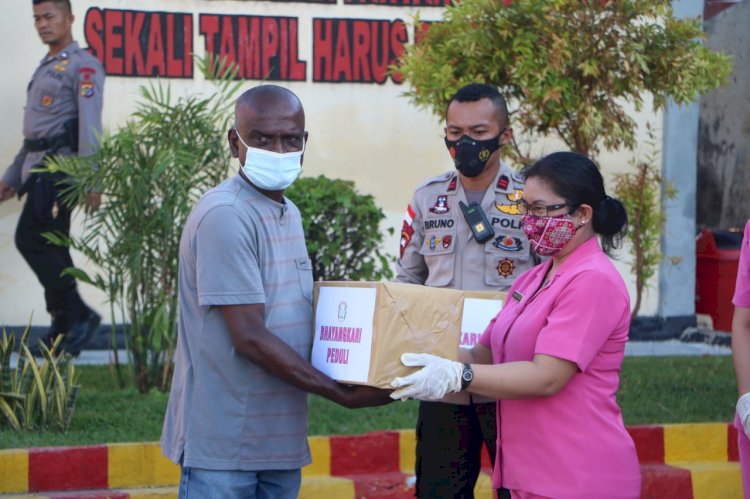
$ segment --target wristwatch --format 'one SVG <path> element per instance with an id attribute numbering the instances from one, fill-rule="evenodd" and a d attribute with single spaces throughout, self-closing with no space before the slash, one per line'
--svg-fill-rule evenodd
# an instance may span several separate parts
<path id="1" fill-rule="evenodd" d="M 473 371 L 471 365 L 468 363 L 464 363 L 463 371 L 461 377 L 461 391 L 465 391 L 473 380 Z"/>

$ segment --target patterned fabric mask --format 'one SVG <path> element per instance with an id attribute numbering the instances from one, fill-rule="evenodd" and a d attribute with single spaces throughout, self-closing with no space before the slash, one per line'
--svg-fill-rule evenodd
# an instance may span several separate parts
<path id="1" fill-rule="evenodd" d="M 542 217 L 531 215 L 526 215 L 522 217 L 522 222 L 523 228 L 530 242 L 531 247 L 541 256 L 554 256 L 567 245 L 576 233 L 576 227 L 570 215 L 566 215 L 555 217 Z"/>

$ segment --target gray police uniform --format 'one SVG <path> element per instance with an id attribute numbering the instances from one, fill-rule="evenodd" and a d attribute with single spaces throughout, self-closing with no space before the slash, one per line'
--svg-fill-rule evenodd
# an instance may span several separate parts
<path id="1" fill-rule="evenodd" d="M 457 289 L 507 291 L 517 277 L 535 264 L 528 240 L 523 230 L 516 205 L 523 192 L 523 178 L 502 161 L 498 173 L 479 203 L 495 233 L 486 243 L 477 243 L 458 203 L 470 204 L 455 170 L 432 178 L 418 186 L 407 208 L 402 230 L 396 281 Z M 495 403 L 487 399 L 456 397 L 455 403 L 421 402 L 417 427 L 417 497 L 473 497 L 473 490 L 479 471 L 482 442 L 486 444 L 493 462 L 496 444 Z"/>
<path id="2" fill-rule="evenodd" d="M 53 57 L 44 57 L 35 71 L 28 86 L 23 128 L 24 144 L 3 177 L 5 182 L 18 191 L 29 178 L 31 168 L 38 164 L 51 149 L 60 154 L 72 154 L 74 148 L 69 144 L 62 145 L 65 124 L 77 118 L 77 154 L 85 156 L 96 151 L 102 128 L 101 121 L 103 98 L 104 70 L 97 59 L 79 47 L 77 42 L 73 42 Z M 61 136 L 59 144 L 52 142 L 48 148 L 42 141 Z"/>
<path id="3" fill-rule="evenodd" d="M 95 322 L 94 313 L 83 304 L 75 288 L 75 281 L 72 277 L 59 275 L 65 268 L 73 265 L 67 248 L 50 245 L 41 234 L 50 231 L 58 231 L 69 234 L 71 210 L 59 199 L 58 188 L 47 175 L 32 174 L 31 170 L 41 164 L 47 155 L 58 154 L 69 155 L 73 154 L 88 155 L 96 151 L 102 128 L 101 123 L 104 71 L 99 61 L 73 42 L 53 56 L 44 56 L 28 85 L 23 128 L 24 144 L 2 178 L 21 195 L 26 195 L 26 201 L 20 216 L 15 237 L 16 245 L 44 287 L 47 308 L 53 316 L 53 329 L 57 328 L 60 334 L 76 323 L 86 323 L 85 329 Z"/>

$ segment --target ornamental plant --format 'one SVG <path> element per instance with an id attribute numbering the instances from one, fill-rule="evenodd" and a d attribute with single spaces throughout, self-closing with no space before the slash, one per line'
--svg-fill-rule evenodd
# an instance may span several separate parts
<path id="1" fill-rule="evenodd" d="M 141 97 L 136 110 L 127 123 L 115 132 L 104 136 L 97 154 L 88 158 L 58 157 L 48 165 L 49 171 L 63 171 L 70 181 L 65 193 L 66 202 L 76 205 L 89 190 L 101 191 L 103 201 L 100 209 L 86 219 L 82 236 L 68 239 L 56 234 L 46 235 L 55 243 L 68 245 L 82 252 L 99 269 L 92 276 L 78 268 L 67 269 L 70 274 L 101 289 L 107 294 L 112 312 L 112 334 L 114 339 L 114 311 L 118 309 L 127 322 L 123 325 L 125 341 L 136 386 L 144 393 L 155 387 L 163 391 L 169 389 L 177 331 L 179 241 L 186 220 L 201 195 L 225 179 L 230 158 L 225 136 L 231 120 L 232 97 L 243 83 L 233 81 L 237 69 L 208 57 L 197 62 L 206 77 L 218 85 L 211 95 L 194 94 L 176 98 L 171 94 L 169 86 L 161 83 L 141 87 Z M 92 161 L 99 165 L 98 169 L 91 168 Z"/>
<path id="2" fill-rule="evenodd" d="M 0 416 L 0 427 L 9 426 L 16 431 L 26 431 L 51 429 L 65 431 L 70 427 L 79 389 L 75 368 L 70 355 L 57 349 L 63 337 L 58 337 L 51 349 L 41 343 L 42 361 L 40 365 L 28 348 L 29 327 L 26 327 L 16 347 L 16 336 L 3 330 L 0 340 Z M 11 368 L 11 356 L 14 353 L 18 354 L 15 367 Z"/>
<path id="3" fill-rule="evenodd" d="M 657 165 L 658 155 L 656 151 L 653 129 L 648 125 L 649 143 L 650 149 L 642 159 L 633 159 L 630 164 L 635 171 L 616 175 L 614 194 L 624 205 L 629 217 L 629 228 L 626 237 L 632 249 L 633 257 L 630 268 L 635 277 L 636 298 L 630 317 L 635 318 L 639 312 L 643 295 L 649 281 L 655 274 L 661 260 L 660 237 L 666 218 L 663 206 L 664 201 L 674 198 L 676 194 L 675 188 L 661 177 Z"/>
<path id="4" fill-rule="evenodd" d="M 406 95 L 412 102 L 442 116 L 450 98 L 458 88 L 475 81 L 497 86 L 509 100 L 513 109 L 513 121 L 522 127 L 524 136 L 532 143 L 535 137 L 552 135 L 560 139 L 572 150 L 594 157 L 603 149 L 634 148 L 636 124 L 623 107 L 628 103 L 641 110 L 646 95 L 652 95 L 654 109 L 663 109 L 669 97 L 678 103 L 691 102 L 699 95 L 722 84 L 731 70 L 730 57 L 702 46 L 701 19 L 677 19 L 668 0 L 525 0 L 521 1 L 463 0 L 445 8 L 442 22 L 430 24 L 428 30 L 417 29 L 422 35 L 419 44 L 408 46 L 396 68 L 411 86 Z M 523 163 L 530 162 L 528 150 L 515 143 L 515 153 Z"/>
<path id="5" fill-rule="evenodd" d="M 390 265 L 394 258 L 381 250 L 384 236 L 379 227 L 385 216 L 382 210 L 375 204 L 373 196 L 358 193 L 353 182 L 339 179 L 332 179 L 322 176 L 299 178 L 284 194 L 296 204 L 301 212 L 307 247 L 313 266 L 313 276 L 315 280 L 373 280 L 390 279 L 393 275 Z M 389 233 L 394 233 L 391 227 Z"/>

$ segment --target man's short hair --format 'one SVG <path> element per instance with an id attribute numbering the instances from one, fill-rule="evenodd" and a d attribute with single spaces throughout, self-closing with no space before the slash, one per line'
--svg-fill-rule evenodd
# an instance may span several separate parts
<path id="1" fill-rule="evenodd" d="M 481 83 L 471 83 L 459 89 L 452 97 L 449 102 L 448 107 L 454 102 L 475 102 L 484 99 L 489 99 L 495 106 L 498 112 L 498 118 L 501 126 L 508 126 L 509 120 L 508 115 L 507 102 L 501 93 L 493 86 Z M 447 116 L 447 107 L 446 109 L 446 118 Z"/>
<path id="2" fill-rule="evenodd" d="M 37 5 L 42 4 L 47 2 L 51 2 L 62 8 L 68 14 L 72 13 L 72 9 L 71 5 L 70 0 L 32 0 L 32 5 Z"/>

